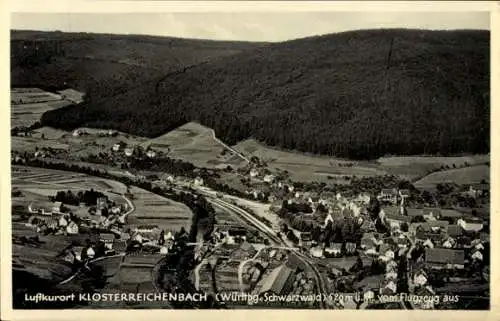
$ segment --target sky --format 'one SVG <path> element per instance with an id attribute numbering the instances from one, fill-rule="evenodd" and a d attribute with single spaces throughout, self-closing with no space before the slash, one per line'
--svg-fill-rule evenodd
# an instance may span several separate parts
<path id="1" fill-rule="evenodd" d="M 412 28 L 438 30 L 463 29 L 490 29 L 490 18 L 488 12 L 396 12 L 364 11 L 340 12 L 275 12 L 253 13 L 249 12 L 183 13 L 42 13 L 11 13 L 11 29 L 77 32 L 128 34 L 140 34 L 221 40 L 264 41 L 274 42 L 351 30 L 389 28 Z"/>

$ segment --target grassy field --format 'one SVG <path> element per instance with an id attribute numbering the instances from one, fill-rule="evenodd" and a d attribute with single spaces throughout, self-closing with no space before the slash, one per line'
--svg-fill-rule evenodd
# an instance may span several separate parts
<path id="1" fill-rule="evenodd" d="M 486 165 L 480 165 L 476 166 L 468 167 L 458 169 L 454 169 L 443 171 L 433 173 L 417 181 L 414 185 L 418 188 L 427 189 L 433 189 L 439 183 L 454 183 L 459 185 L 479 183 L 483 180 L 489 182 L 490 176 L 490 167 Z"/>
<path id="2" fill-rule="evenodd" d="M 67 144 L 53 140 L 43 140 L 31 137 L 22 137 L 12 136 L 11 139 L 11 150 L 21 152 L 35 152 L 36 148 L 49 148 L 58 149 L 66 151 L 70 150 L 70 146 Z"/>
<path id="3" fill-rule="evenodd" d="M 442 166 L 449 166 L 450 168 L 454 165 L 458 167 L 467 164 L 472 165 L 479 164 L 483 164 L 490 161 L 489 155 L 473 155 L 469 156 L 446 157 L 432 156 L 396 156 L 380 158 L 377 161 L 381 168 L 393 174 L 407 177 L 411 179 L 415 177 L 419 177 L 426 174 L 431 170 L 439 169 Z"/>
<path id="4" fill-rule="evenodd" d="M 459 166 L 479 164 L 483 164 L 490 161 L 489 155 L 479 155 L 452 157 L 414 156 L 397 156 L 380 158 L 375 161 L 354 161 L 327 157 L 296 152 L 284 151 L 268 147 L 253 139 L 249 139 L 239 143 L 233 147 L 248 157 L 256 156 L 262 161 L 266 162 L 270 168 L 277 168 L 289 171 L 293 179 L 301 181 L 327 181 L 339 183 L 345 183 L 344 176 L 352 176 L 363 177 L 389 174 L 398 176 L 402 178 L 410 180 L 424 176 L 431 170 L 439 169 L 442 166 Z M 347 164 L 352 165 L 347 168 Z"/>
<path id="5" fill-rule="evenodd" d="M 34 138 L 41 139 L 42 135 L 43 135 L 45 139 L 50 140 L 57 140 L 63 137 L 64 136 L 69 134 L 68 132 L 50 127 L 43 127 L 33 131 L 32 136 Z"/>
<path id="6" fill-rule="evenodd" d="M 50 101 L 37 103 L 21 104 L 11 104 L 11 128 L 16 127 L 25 126 L 27 127 L 32 125 L 36 122 L 39 121 L 43 113 L 47 111 L 57 109 L 71 104 L 71 102 L 64 100 L 54 101 Z"/>
<path id="7" fill-rule="evenodd" d="M 382 170 L 378 169 L 374 164 L 367 162 L 361 162 L 344 160 L 326 157 L 324 156 L 308 155 L 304 153 L 298 153 L 279 150 L 267 147 L 253 139 L 248 139 L 232 147 L 248 157 L 256 156 L 262 161 L 266 162 L 270 168 L 285 170 L 289 171 L 293 180 L 304 181 L 322 181 L 343 180 L 344 175 L 350 176 L 354 175 L 359 176 L 367 176 L 382 175 L 386 173 Z M 341 167 L 346 164 L 353 164 L 353 167 Z M 329 180 L 328 176 L 332 177 Z"/>
<path id="8" fill-rule="evenodd" d="M 194 122 L 190 122 L 166 134 L 147 141 L 142 144 L 144 147 L 149 146 L 153 148 L 167 153 L 170 157 L 182 159 L 190 162 L 197 166 L 202 167 L 212 168 L 219 164 L 228 164 L 232 166 L 236 166 L 243 164 L 243 160 L 228 151 L 224 157 L 222 154 L 225 148 L 214 137 L 211 129 Z"/>
<path id="9" fill-rule="evenodd" d="M 150 224 L 157 225 L 161 228 L 167 231 L 178 231 L 182 226 L 187 230 L 189 230 L 191 224 L 192 212 L 188 207 L 183 204 L 170 200 L 166 198 L 136 187 L 131 187 L 130 190 L 134 197 L 132 201 L 136 209 L 134 213 L 128 218 L 128 223 L 131 225 L 135 225 Z"/>
<path id="10" fill-rule="evenodd" d="M 75 192 L 82 190 L 92 189 L 103 192 L 112 200 L 118 203 L 122 203 L 125 201 L 118 194 L 122 194 L 126 192 L 126 186 L 120 182 L 89 176 L 83 174 L 61 171 L 20 166 L 13 166 L 12 175 L 12 187 L 21 190 L 25 196 L 26 207 L 32 201 L 41 201 L 48 202 L 48 196 L 55 195 L 57 191 L 64 190 L 71 190 Z M 16 202 L 22 202 L 17 199 Z"/>
<path id="11" fill-rule="evenodd" d="M 16 269 L 24 270 L 41 278 L 54 282 L 60 281 L 67 277 L 71 274 L 71 269 L 68 264 L 57 258 L 57 256 L 64 248 L 70 244 L 70 240 L 63 237 L 51 235 L 47 236 L 39 236 L 41 242 L 38 248 L 27 245 L 13 244 L 12 249 L 12 254 L 13 264 Z M 35 234 L 32 230 L 22 224 L 14 223 L 12 226 L 12 234 L 14 237 L 27 236 L 34 236 Z"/>

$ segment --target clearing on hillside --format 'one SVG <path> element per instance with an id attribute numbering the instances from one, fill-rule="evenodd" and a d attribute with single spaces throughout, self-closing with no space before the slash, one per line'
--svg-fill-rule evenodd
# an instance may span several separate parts
<path id="1" fill-rule="evenodd" d="M 169 157 L 181 159 L 192 163 L 196 166 L 201 167 L 213 168 L 218 165 L 225 164 L 233 166 L 237 166 L 245 164 L 244 160 L 235 155 L 224 147 L 222 143 L 215 137 L 214 133 L 211 129 L 194 122 L 190 122 L 166 134 L 150 140 L 142 144 L 143 147 L 149 147 L 166 153 Z"/>
<path id="2" fill-rule="evenodd" d="M 490 167 L 486 165 L 480 165 L 478 166 L 466 167 L 457 169 L 453 169 L 444 171 L 436 172 L 426 176 L 418 181 L 414 184 L 417 188 L 426 189 L 434 189 L 438 183 L 454 183 L 459 185 L 463 185 L 479 183 L 483 180 L 489 183 L 490 175 Z"/>
<path id="3" fill-rule="evenodd" d="M 385 175 L 384 171 L 377 168 L 375 164 L 368 162 L 353 161 L 331 158 L 323 156 L 309 155 L 301 153 L 282 151 L 267 147 L 253 139 L 247 139 L 232 147 L 249 158 L 254 156 L 258 157 L 260 161 L 265 163 L 270 167 L 288 171 L 294 180 L 303 181 L 310 181 L 343 180 L 343 176 L 366 176 Z"/>

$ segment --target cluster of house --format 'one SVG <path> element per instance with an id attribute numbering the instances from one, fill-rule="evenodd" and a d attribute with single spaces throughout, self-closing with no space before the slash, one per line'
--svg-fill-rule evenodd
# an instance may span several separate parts
<path id="1" fill-rule="evenodd" d="M 63 234 L 66 235 L 75 235 L 79 233 L 79 227 L 77 223 L 71 219 L 70 214 L 62 214 L 49 215 L 51 216 L 34 214 L 35 215 L 30 216 L 26 225 L 34 229 L 39 233 L 53 233 L 57 235 Z"/>
<path id="2" fill-rule="evenodd" d="M 141 149 L 141 147 L 137 146 L 127 146 L 127 144 L 121 141 L 117 143 L 115 143 L 112 147 L 112 151 L 116 153 L 124 151 L 123 152 L 123 154 L 127 157 L 131 157 L 138 154 Z M 148 146 L 145 150 L 145 156 L 149 158 L 153 158 L 157 157 L 158 153 L 153 149 L 149 147 Z"/>
<path id="3" fill-rule="evenodd" d="M 171 231 L 166 232 L 157 225 L 137 225 L 139 226 L 132 227 L 130 231 L 130 237 L 132 241 L 135 241 L 137 246 L 142 248 L 147 247 L 151 248 L 151 252 L 157 252 L 161 254 L 167 254 L 173 247 L 175 243 L 175 238 Z"/>
<path id="4" fill-rule="evenodd" d="M 296 192 L 296 197 L 288 200 L 288 203 L 309 203 L 314 212 L 303 216 L 313 215 L 319 204 L 328 209 L 323 227 L 324 229 L 340 215 L 343 220 L 350 219 L 362 229 L 362 239 L 357 241 L 347 240 L 342 242 L 326 244 L 319 244 L 312 239 L 311 233 L 305 232 L 300 233 L 300 246 L 308 249 L 310 256 L 319 258 L 330 257 L 358 256 L 369 262 L 376 261 L 385 267 L 385 273 L 376 287 L 367 290 L 367 296 L 378 294 L 396 294 L 400 257 L 408 257 L 408 265 L 413 267 L 408 272 L 412 293 L 419 295 L 431 295 L 435 291 L 428 282 L 427 272 L 434 269 L 455 271 L 462 269 L 469 264 L 476 264 L 484 259 L 485 242 L 489 242 L 489 232 L 484 230 L 486 226 L 481 220 L 452 209 L 428 208 L 407 208 L 404 203 L 410 193 L 406 190 L 391 189 L 381 191 L 377 198 L 387 205 L 381 207 L 378 218 L 388 229 L 388 233 L 377 233 L 375 221 L 368 215 L 367 208 L 371 198 L 363 193 L 352 199 L 330 193 L 323 195 Z M 417 304 L 418 308 L 432 308 L 435 303 L 428 301 Z M 410 254 L 418 249 L 423 253 L 417 258 L 411 258 Z"/>
<path id="5" fill-rule="evenodd" d="M 54 202 L 51 208 L 43 208 L 45 207 L 36 208 L 32 203 L 28 206 L 28 210 L 31 215 L 26 225 L 33 228 L 38 232 L 43 233 L 48 233 L 72 235 L 78 234 L 84 229 L 92 228 L 111 231 L 115 233 L 120 233 L 120 226 L 126 223 L 126 212 L 128 209 L 128 204 L 122 204 L 118 206 L 112 206 L 107 197 L 98 197 L 96 206 L 89 209 L 91 216 L 81 217 L 74 217 L 71 213 L 67 213 L 63 203 L 59 201 Z M 101 215 L 105 207 L 109 212 L 107 216 Z"/>

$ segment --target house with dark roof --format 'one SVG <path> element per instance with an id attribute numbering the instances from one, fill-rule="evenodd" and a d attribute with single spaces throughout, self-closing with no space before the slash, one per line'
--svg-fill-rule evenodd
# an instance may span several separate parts
<path id="1" fill-rule="evenodd" d="M 111 249 L 113 248 L 113 246 L 115 239 L 116 238 L 114 234 L 110 233 L 100 233 L 99 238 L 100 241 L 104 243 L 106 248 Z"/>
<path id="2" fill-rule="evenodd" d="M 377 197 L 380 201 L 393 203 L 393 204 L 397 203 L 397 199 L 398 195 L 397 191 L 394 187 L 393 189 L 382 189 L 380 193 L 379 193 Z"/>
<path id="3" fill-rule="evenodd" d="M 426 265 L 430 268 L 441 269 L 464 268 L 465 260 L 465 254 L 464 250 L 453 249 L 439 248 L 427 248 L 425 251 L 425 261 Z"/>
<path id="4" fill-rule="evenodd" d="M 462 227 L 458 225 L 448 225 L 445 233 L 450 237 L 455 238 L 463 235 L 463 231 L 464 232 Z"/>
<path id="5" fill-rule="evenodd" d="M 464 217 L 464 214 L 454 209 L 442 209 L 440 210 L 441 214 L 440 218 L 444 220 L 445 219 L 456 219 Z"/>
<path id="6" fill-rule="evenodd" d="M 270 293 L 278 295 L 284 294 L 288 292 L 291 288 L 293 284 L 295 274 L 293 270 L 284 264 L 274 269 L 268 276 L 267 276 L 262 285 L 259 291 L 260 294 L 266 293 Z"/>
<path id="7" fill-rule="evenodd" d="M 302 246 L 306 246 L 307 247 L 312 245 L 312 234 L 309 232 L 301 232 L 300 235 L 300 241 Z"/>

